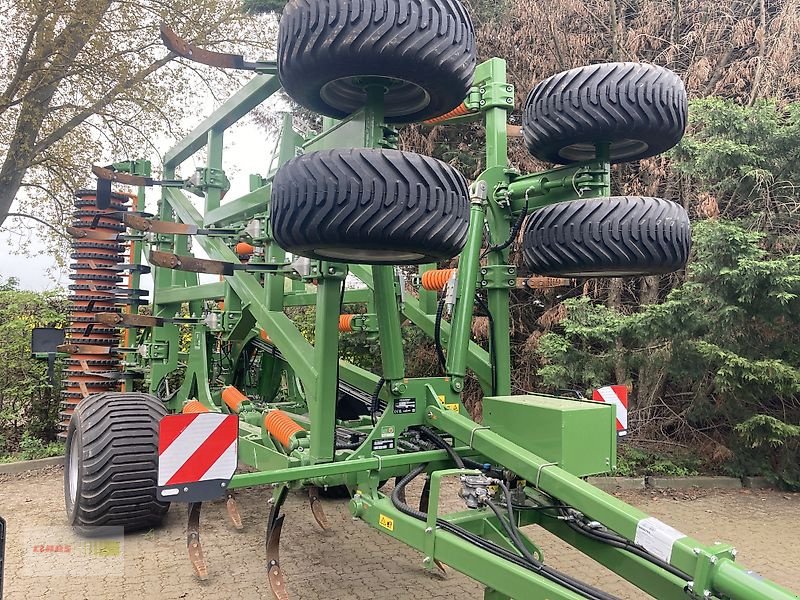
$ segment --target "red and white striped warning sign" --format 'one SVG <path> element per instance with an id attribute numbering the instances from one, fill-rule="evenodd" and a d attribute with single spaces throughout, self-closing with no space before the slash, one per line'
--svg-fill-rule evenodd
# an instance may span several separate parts
<path id="1" fill-rule="evenodd" d="M 238 416 L 208 412 L 203 413 L 172 415 L 166 416 L 159 423 L 158 495 L 163 500 L 196 502 L 214 499 L 224 494 L 227 485 L 236 470 L 238 447 Z"/>
<path id="2" fill-rule="evenodd" d="M 628 390 L 626 386 L 620 385 L 602 387 L 593 391 L 593 400 L 616 406 L 616 426 L 618 434 L 622 436 L 627 434 L 628 422 Z"/>

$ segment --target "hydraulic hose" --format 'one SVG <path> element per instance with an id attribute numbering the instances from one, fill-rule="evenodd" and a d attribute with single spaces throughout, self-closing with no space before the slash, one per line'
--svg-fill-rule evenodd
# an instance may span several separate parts
<path id="1" fill-rule="evenodd" d="M 446 373 L 446 360 L 441 341 L 441 327 L 445 305 L 445 300 L 443 297 L 438 304 L 434 326 L 434 343 L 438 361 L 442 371 Z"/>
<path id="2" fill-rule="evenodd" d="M 446 520 L 440 518 L 436 520 L 438 527 L 482 549 L 517 565 L 537 573 L 543 577 L 590 600 L 618 600 L 617 598 L 571 578 L 537 561 L 538 566 L 525 559 Z M 402 500 L 407 485 L 424 471 L 428 465 L 423 464 L 414 469 L 397 483 L 390 498 L 394 506 L 403 513 L 418 520 L 427 521 L 427 514 L 408 505 Z"/>

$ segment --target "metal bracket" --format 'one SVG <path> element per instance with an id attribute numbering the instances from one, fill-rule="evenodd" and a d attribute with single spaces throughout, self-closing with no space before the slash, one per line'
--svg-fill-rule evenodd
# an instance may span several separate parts
<path id="1" fill-rule="evenodd" d="M 495 82 L 482 84 L 479 88 L 480 99 L 479 104 L 481 110 L 498 107 L 500 108 L 513 109 L 514 105 L 514 97 L 515 95 L 514 86 L 509 83 Z"/>
<path id="2" fill-rule="evenodd" d="M 687 591 L 696 598 L 709 598 L 714 594 L 713 589 L 713 583 L 714 573 L 720 560 L 727 559 L 734 561 L 736 554 L 736 549 L 732 545 L 719 543 L 714 545 L 711 549 L 697 547 L 693 549 L 693 553 L 697 556 L 696 566 L 693 576 L 693 581 L 687 582 Z"/>
<path id="3" fill-rule="evenodd" d="M 511 265 L 495 265 L 489 266 L 481 267 L 479 274 L 480 278 L 478 283 L 479 289 L 514 289 L 517 285 L 516 275 L 517 271 L 516 267 Z"/>

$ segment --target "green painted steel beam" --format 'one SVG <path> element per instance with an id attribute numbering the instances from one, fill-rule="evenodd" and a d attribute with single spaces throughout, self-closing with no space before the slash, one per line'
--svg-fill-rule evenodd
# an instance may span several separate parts
<path id="1" fill-rule="evenodd" d="M 224 297 L 226 287 L 224 282 L 214 282 L 190 287 L 171 287 L 160 289 L 157 300 L 157 304 L 173 304 L 205 300 L 215 300 Z"/>
<path id="2" fill-rule="evenodd" d="M 164 169 L 173 169 L 205 146 L 208 140 L 208 135 L 214 128 L 221 131 L 231 126 L 280 89 L 280 83 L 277 76 L 269 75 L 257 75 L 224 103 L 164 156 Z"/>
<path id="3" fill-rule="evenodd" d="M 489 389 L 491 382 L 491 365 L 488 352 L 471 340 L 468 345 L 467 365 L 475 373 L 484 389 Z M 417 299 L 412 297 L 407 294 L 401 308 L 402 313 L 428 336 L 433 337 L 435 321 L 434 316 L 422 309 Z M 372 276 L 369 268 L 363 265 L 350 265 L 350 272 L 371 289 L 374 287 Z M 449 323 L 442 321 L 441 330 L 442 343 L 446 343 L 450 336 L 451 328 Z"/>
<path id="4" fill-rule="evenodd" d="M 310 465 L 299 465 L 287 468 L 261 472 L 236 474 L 228 485 L 229 489 L 307 480 L 336 475 L 341 475 L 371 471 L 383 472 L 384 469 L 394 469 L 402 467 L 408 467 L 422 463 L 448 463 L 450 459 L 448 454 L 442 450 L 431 450 L 418 452 L 363 458 Z M 457 447 L 456 451 L 465 456 L 472 456 L 470 452 L 463 448 Z"/>
<path id="5" fill-rule="evenodd" d="M 635 541 L 638 527 L 649 515 L 602 491 L 531 452 L 457 413 L 443 409 L 435 405 L 428 405 L 428 422 L 459 439 L 471 440 L 471 448 L 524 478 L 534 487 L 569 505 L 628 539 Z M 764 584 L 756 577 L 748 576 L 746 570 L 727 559 L 707 558 L 719 553 L 717 548 L 705 545 L 687 535 L 674 540 L 669 563 L 684 572 L 690 574 L 695 574 L 703 561 L 708 561 L 713 575 L 714 591 L 737 590 L 742 593 L 730 594 L 734 598 L 782 600 L 796 599 L 795 595 L 770 582 Z"/>
<path id="6" fill-rule="evenodd" d="M 215 226 L 219 227 L 234 223 L 247 221 L 257 215 L 267 211 L 271 185 L 265 185 L 236 199 L 225 202 L 217 208 L 207 212 L 204 217 L 204 226 L 209 227 Z"/>
<path id="7" fill-rule="evenodd" d="M 317 293 L 287 293 L 284 298 L 284 306 L 312 306 L 316 305 Z M 344 300 L 344 304 L 358 304 L 370 302 L 372 299 L 372 292 L 368 289 L 363 289 L 359 290 L 349 290 L 345 292 Z"/>
<path id="8" fill-rule="evenodd" d="M 283 312 L 266 310 L 264 288 L 252 274 L 238 270 L 233 276 L 226 276 L 225 280 L 241 301 L 244 309 L 249 310 L 260 327 L 264 329 L 292 366 L 305 385 L 307 394 L 313 394 L 317 373 L 313 362 L 314 350 L 295 325 Z M 202 217 L 187 198 L 179 190 L 167 189 L 166 194 L 170 204 L 181 222 L 201 226 Z M 222 240 L 206 236 L 196 236 L 197 242 L 212 259 L 235 263 L 239 262 L 238 257 Z"/>
<path id="9" fill-rule="evenodd" d="M 357 516 L 381 532 L 421 551 L 425 549 L 427 539 L 431 534 L 436 537 L 432 559 L 437 559 L 487 586 L 512 598 L 525 599 L 578 600 L 581 596 L 545 578 L 533 571 L 505 560 L 449 532 L 438 529 L 429 530 L 427 523 L 400 512 L 386 497 L 378 499 L 366 498 L 360 503 L 357 498 L 353 502 L 359 509 L 351 509 Z"/>

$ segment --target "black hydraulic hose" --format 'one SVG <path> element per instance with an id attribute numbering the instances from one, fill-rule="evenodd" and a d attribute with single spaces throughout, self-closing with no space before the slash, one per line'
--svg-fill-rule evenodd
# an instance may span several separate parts
<path id="1" fill-rule="evenodd" d="M 497 395 L 497 372 L 494 357 L 495 353 L 494 348 L 494 332 L 495 326 L 493 316 L 487 304 L 476 293 L 475 302 L 486 313 L 489 324 L 489 349 L 491 369 L 492 387 L 492 395 Z"/>
<path id="2" fill-rule="evenodd" d="M 379 410 L 379 396 L 382 388 L 385 383 L 385 380 L 382 376 L 379 380 L 373 393 L 370 408 L 370 413 L 372 425 L 375 426 L 376 424 L 376 414 Z"/>
<path id="3" fill-rule="evenodd" d="M 423 437 L 439 448 L 446 451 L 451 458 L 459 468 L 464 469 L 465 465 L 463 460 L 457 452 L 439 436 L 430 429 L 422 425 L 419 430 Z"/>
<path id="4" fill-rule="evenodd" d="M 445 299 L 443 298 L 439 301 L 435 318 L 434 331 L 434 343 L 438 361 L 442 372 L 446 373 L 446 360 L 441 342 L 441 327 L 445 305 Z"/>
<path id="5" fill-rule="evenodd" d="M 452 523 L 443 519 L 437 519 L 437 526 L 442 529 L 494 555 L 527 569 L 535 572 L 545 578 L 590 600 L 618 600 L 618 599 L 592 587 L 576 581 L 540 562 L 538 567 L 521 557 Z M 426 469 L 426 465 L 422 464 L 414 469 L 397 483 L 390 497 L 394 506 L 403 513 L 416 519 L 423 521 L 427 520 L 427 514 L 411 507 L 402 500 L 406 486 Z"/>
<path id="6" fill-rule="evenodd" d="M 509 236 L 506 241 L 500 244 L 490 246 L 481 254 L 480 258 L 483 259 L 492 251 L 502 251 L 509 247 L 517 237 L 520 231 L 528 212 L 529 204 L 528 200 L 526 200 L 524 209 L 519 215 L 512 228 Z"/>
<path id="7" fill-rule="evenodd" d="M 631 542 L 625 538 L 605 531 L 597 530 L 575 520 L 566 520 L 568 526 L 577 532 L 596 541 L 610 545 L 624 550 L 646 560 L 685 581 L 691 581 L 692 577 L 684 572 L 655 556 L 640 546 Z"/>

